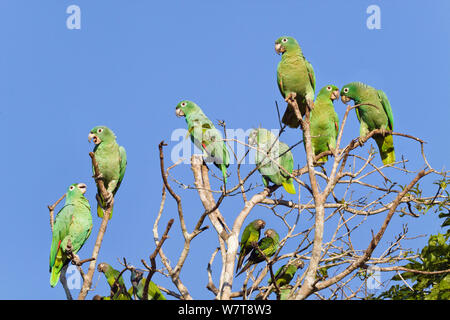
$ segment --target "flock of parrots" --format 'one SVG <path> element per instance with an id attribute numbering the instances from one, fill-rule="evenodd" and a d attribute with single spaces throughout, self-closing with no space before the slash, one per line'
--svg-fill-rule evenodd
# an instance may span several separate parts
<path id="1" fill-rule="evenodd" d="M 378 145 L 383 164 L 387 165 L 395 162 L 395 156 L 392 135 L 387 132 L 393 130 L 393 116 L 390 104 L 385 93 L 360 82 L 353 82 L 346 85 L 341 89 L 331 84 L 321 89 L 314 102 L 315 88 L 315 76 L 312 65 L 306 60 L 298 43 L 293 37 L 283 36 L 275 41 L 275 51 L 282 56 L 277 68 L 277 85 L 283 97 L 287 101 L 295 99 L 303 117 L 307 107 L 310 111 L 310 127 L 312 147 L 315 155 L 335 148 L 339 127 L 339 119 L 332 102 L 340 97 L 343 103 L 347 103 L 351 100 L 360 107 L 355 108 L 357 117 L 360 123 L 360 138 L 365 137 L 371 130 L 380 129 L 382 134 L 372 136 Z M 70 262 L 65 249 L 70 242 L 72 252 L 76 254 L 90 236 L 92 228 L 92 218 L 90 204 L 85 197 L 86 185 L 82 183 L 71 184 L 66 193 L 65 204 L 55 218 L 50 255 L 50 283 L 53 288 L 60 278 L 61 269 Z M 288 193 L 295 194 L 295 189 L 291 175 L 294 167 L 293 155 L 288 146 L 280 141 L 271 131 L 259 127 L 250 133 L 248 143 L 256 148 L 255 163 L 266 187 L 271 183 L 283 187 Z M 124 177 L 127 164 L 126 150 L 117 144 L 115 135 L 112 130 L 105 126 L 96 126 L 90 132 L 88 138 L 95 144 L 94 151 L 100 174 L 109 195 L 105 200 L 97 191 L 97 215 L 102 218 L 105 205 L 110 204 Z M 191 101 L 183 100 L 176 107 L 176 116 L 185 117 L 191 141 L 203 152 L 205 159 L 213 162 L 215 166 L 221 170 L 224 184 L 227 184 L 227 171 L 230 161 L 230 156 L 222 136 L 199 106 Z M 236 270 L 238 276 L 252 266 L 265 260 L 261 252 L 269 259 L 278 249 L 279 236 L 274 229 L 266 229 L 264 238 L 260 239 L 260 232 L 265 226 L 265 221 L 257 219 L 246 226 L 240 239 L 240 250 Z M 129 299 L 133 296 L 142 299 L 145 280 L 141 271 L 133 269 L 131 276 L 132 289 L 126 290 L 122 277 L 116 281 L 119 272 L 106 263 L 100 263 L 97 271 L 103 272 L 114 293 L 111 299 Z M 295 260 L 279 268 L 275 275 L 278 285 L 282 286 L 290 282 L 301 263 Z M 290 128 L 298 128 L 300 123 L 292 106 L 289 102 L 281 121 Z M 165 298 L 154 283 L 150 282 L 148 299 L 161 300 Z M 329 159 L 326 155 L 317 162 L 324 163 Z M 246 264 L 242 266 L 247 256 Z"/>

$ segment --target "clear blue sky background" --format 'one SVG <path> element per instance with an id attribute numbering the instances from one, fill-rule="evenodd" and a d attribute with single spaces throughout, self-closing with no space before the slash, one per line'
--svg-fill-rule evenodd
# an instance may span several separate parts
<path id="1" fill-rule="evenodd" d="M 161 191 L 157 146 L 162 139 L 168 142 L 167 155 L 174 143 L 169 140 L 174 129 L 185 127 L 184 120 L 175 117 L 174 108 L 181 99 L 195 100 L 213 121 L 225 119 L 229 128 L 247 128 L 260 125 L 277 129 L 278 123 L 274 106 L 274 100 L 282 101 L 276 83 L 276 67 L 280 57 L 274 53 L 274 42 L 280 35 L 292 35 L 298 40 L 307 58 L 314 66 L 318 89 L 332 82 L 340 87 L 350 81 L 362 81 L 386 92 L 393 108 L 396 131 L 414 135 L 427 141 L 426 149 L 431 165 L 438 169 L 447 165 L 450 156 L 448 139 L 450 67 L 450 2 L 446 1 L 257 1 L 106 1 L 66 0 L 41 1 L 5 0 L 0 2 L 0 134 L 3 153 L 0 162 L 3 171 L 0 192 L 3 198 L 0 205 L 1 245 L 0 282 L 3 288 L 0 299 L 65 299 L 60 283 L 55 289 L 49 286 L 48 258 L 51 240 L 47 206 L 59 198 L 72 182 L 88 183 L 87 197 L 95 208 L 95 190 L 88 153 L 93 147 L 86 139 L 91 128 L 102 123 L 112 128 L 128 154 L 128 166 L 124 181 L 117 195 L 114 216 L 108 227 L 98 262 L 106 261 L 118 268 L 117 258 L 125 257 L 136 266 L 154 250 L 151 228 L 159 206 Z M 181 278 L 195 298 L 213 298 L 206 288 L 206 266 L 212 251 L 217 245 L 212 228 L 195 239 Z M 437 233 L 440 223 L 434 213 L 417 219 L 394 217 L 383 244 L 407 222 L 411 235 Z M 411 170 L 423 167 L 417 143 L 396 137 L 395 144 L 398 159 L 402 155 L 411 160 Z M 195 192 L 176 189 L 186 199 L 183 204 L 190 231 L 203 210 Z M 164 249 L 173 264 L 178 257 L 182 244 L 177 220 Z M 81 30 L 68 30 L 66 8 L 72 4 L 80 5 L 82 13 Z M 376 3 L 381 7 L 382 30 L 368 30 L 366 8 Z M 243 204 L 240 199 L 225 204 L 222 211 L 229 225 Z M 96 216 L 92 236 L 79 253 L 82 258 L 90 257 L 100 221 Z M 181 165 L 173 171 L 175 177 L 191 185 L 193 180 L 189 165 Z M 358 120 L 352 112 L 344 138 L 348 141 L 358 135 Z M 168 198 L 160 228 L 161 234 L 169 218 L 176 217 L 174 202 Z M 292 144 L 300 138 L 300 131 L 289 130 L 284 137 L 285 142 Z M 303 147 L 297 147 L 293 155 L 301 166 L 305 161 Z M 157 273 L 153 280 L 175 291 L 170 281 Z M 384 215 L 369 221 L 367 230 L 377 230 Z M 106 295 L 109 291 L 101 278 L 95 293 Z M 426 237 L 408 243 L 414 250 L 426 244 Z M 271 221 L 267 210 L 257 209 L 250 217 L 262 216 Z M 335 104 L 339 117 L 343 117 L 345 106 L 339 101 Z M 367 247 L 368 232 L 357 245 L 361 250 Z M 405 183 L 413 177 L 398 174 L 392 177 Z M 430 180 L 425 188 L 430 195 L 434 190 Z M 214 270 L 216 280 L 220 269 L 217 258 Z M 282 232 L 282 225 L 274 220 L 273 224 Z M 256 175 L 252 182 L 261 182 Z"/>

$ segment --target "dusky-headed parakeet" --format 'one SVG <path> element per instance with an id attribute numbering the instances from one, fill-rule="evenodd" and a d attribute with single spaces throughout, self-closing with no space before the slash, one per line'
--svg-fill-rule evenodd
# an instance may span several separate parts
<path id="1" fill-rule="evenodd" d="M 251 131 L 249 137 L 249 145 L 258 147 L 258 149 L 255 154 L 255 163 L 258 168 L 258 170 L 262 176 L 264 185 L 267 187 L 269 182 L 282 186 L 288 193 L 295 194 L 296 192 L 293 182 L 293 178 L 289 174 L 293 174 L 294 162 L 292 152 L 290 151 L 288 146 L 282 142 L 270 131 L 264 128 L 260 128 Z M 287 171 L 282 170 L 280 166 L 286 170 Z"/>
<path id="2" fill-rule="evenodd" d="M 50 255 L 50 273 L 51 271 L 50 283 L 52 287 L 56 286 L 59 279 L 61 270 L 63 266 L 69 263 L 66 251 L 69 240 L 72 247 L 72 251 L 75 255 L 78 252 L 89 237 L 92 229 L 92 219 L 91 210 L 89 202 L 84 196 L 87 186 L 83 183 L 76 183 L 69 186 L 66 194 L 64 207 L 60 210 L 55 218 Z"/>
<path id="3" fill-rule="evenodd" d="M 130 279 L 133 287 L 133 291 L 139 300 L 143 300 L 144 288 L 146 280 L 143 276 L 143 272 L 139 270 L 132 269 Z M 154 282 L 150 280 L 148 288 L 148 300 L 166 300 L 166 299 L 157 286 Z"/>
<path id="4" fill-rule="evenodd" d="M 274 275 L 277 285 L 281 288 L 286 285 L 290 283 L 298 269 L 304 266 L 304 262 L 298 259 L 296 260 L 295 260 L 290 263 L 284 265 L 279 268 Z M 271 284 L 272 282 L 272 278 L 269 278 L 268 283 Z"/>
<path id="5" fill-rule="evenodd" d="M 298 43 L 293 37 L 284 36 L 279 38 L 275 42 L 275 49 L 278 54 L 282 54 L 281 60 L 278 65 L 277 70 L 277 81 L 278 87 L 282 95 L 287 100 L 295 98 L 299 107 L 302 117 L 303 117 L 308 107 L 311 111 L 314 107 L 315 81 L 315 75 L 312 65 L 306 59 Z M 288 104 L 282 119 L 282 122 L 292 128 L 297 128 L 300 123 L 292 107 Z"/>
<path id="6" fill-rule="evenodd" d="M 105 187 L 109 195 L 108 199 L 103 199 L 100 191 L 98 189 L 97 196 L 98 203 L 97 210 L 98 217 L 103 218 L 103 211 L 106 205 L 111 202 L 112 199 L 118 190 L 123 180 L 127 164 L 127 157 L 126 152 L 123 146 L 119 146 L 116 141 L 116 136 L 112 130 L 105 126 L 95 126 L 90 132 L 88 138 L 89 141 L 93 140 L 95 145 L 94 150 L 95 158 L 98 164 L 101 177 L 103 179 Z M 112 219 L 112 209 L 109 219 Z"/>
<path id="7" fill-rule="evenodd" d="M 250 253 L 253 248 L 252 243 L 259 241 L 261 229 L 264 229 L 265 225 L 265 221 L 261 219 L 257 219 L 248 224 L 245 228 L 241 236 L 240 245 L 240 251 L 236 268 L 236 273 L 240 267 L 241 268 L 243 262 L 246 256 Z"/>
<path id="8" fill-rule="evenodd" d="M 310 115 L 310 128 L 311 142 L 314 155 L 318 155 L 322 152 L 335 149 L 337 136 L 339 131 L 339 118 L 334 108 L 333 101 L 339 98 L 339 88 L 333 85 L 328 85 L 321 89 L 318 94 L 315 101 L 315 106 Z M 329 159 L 327 155 L 318 160 L 318 162 L 325 162 Z"/>
<path id="9" fill-rule="evenodd" d="M 221 170 L 225 184 L 227 181 L 227 173 L 226 169 L 229 165 L 230 161 L 230 157 L 225 143 L 219 130 L 217 130 L 209 118 L 205 115 L 200 107 L 192 101 L 184 100 L 179 103 L 176 107 L 176 114 L 179 118 L 184 116 L 188 127 L 188 131 L 192 141 L 201 151 L 202 149 L 205 158 L 213 161 L 214 165 Z"/>
<path id="10" fill-rule="evenodd" d="M 110 265 L 106 263 L 100 263 L 97 267 L 98 271 L 104 274 L 107 281 L 113 294 L 112 300 L 131 300 L 132 292 L 131 290 L 131 295 L 127 290 L 122 276 L 116 281 L 120 273 L 118 270 L 116 270 Z"/>
<path id="11" fill-rule="evenodd" d="M 279 240 L 279 236 L 277 232 L 273 229 L 269 229 L 264 232 L 265 237 L 261 239 L 258 243 L 259 247 L 266 257 L 269 258 L 274 255 L 278 248 Z M 241 270 L 236 276 L 237 276 L 249 269 L 253 265 L 257 264 L 265 260 L 264 256 L 260 254 L 260 253 L 255 247 L 250 254 L 245 265 Z"/>
<path id="12" fill-rule="evenodd" d="M 360 123 L 360 139 L 364 137 L 371 131 L 376 129 L 380 129 L 384 131 L 393 131 L 393 114 L 391 106 L 386 95 L 382 90 L 378 90 L 361 82 L 353 82 L 346 85 L 342 88 L 340 93 L 342 102 L 346 104 L 352 99 L 356 105 L 362 104 L 355 109 L 357 117 Z M 373 136 L 378 146 L 382 161 L 384 165 L 390 164 L 395 162 L 395 154 L 393 142 L 393 136 L 390 134 L 378 134 Z"/>

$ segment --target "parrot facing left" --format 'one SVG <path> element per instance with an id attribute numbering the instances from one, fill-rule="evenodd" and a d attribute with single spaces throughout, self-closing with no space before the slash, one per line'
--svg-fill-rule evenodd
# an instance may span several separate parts
<path id="1" fill-rule="evenodd" d="M 219 130 L 217 130 L 209 118 L 205 115 L 200 107 L 192 101 L 184 100 L 179 103 L 176 107 L 176 114 L 179 118 L 184 116 L 188 126 L 188 130 L 192 142 L 203 152 L 206 159 L 212 158 L 214 165 L 221 170 L 225 184 L 227 182 L 227 173 L 226 169 L 229 165 L 230 161 L 230 157 L 225 143 Z"/>
<path id="2" fill-rule="evenodd" d="M 123 180 L 127 164 L 127 157 L 126 152 L 123 146 L 119 146 L 116 141 L 116 136 L 112 130 L 105 126 L 95 126 L 90 132 L 88 138 L 89 141 L 93 140 L 95 145 L 94 150 L 95 158 L 97 162 L 101 177 L 103 179 L 105 187 L 109 195 L 107 199 L 103 199 L 99 190 L 98 189 L 97 196 L 98 203 L 97 212 L 98 217 L 103 218 L 103 211 L 106 205 L 110 203 L 118 190 Z M 112 209 L 109 219 L 112 219 Z"/>
<path id="3" fill-rule="evenodd" d="M 261 239 L 258 243 L 259 247 L 266 257 L 269 258 L 274 255 L 278 248 L 279 240 L 279 236 L 277 232 L 273 229 L 269 229 L 265 231 L 265 237 Z M 237 276 L 249 269 L 252 265 L 257 264 L 265 260 L 264 256 L 260 254 L 260 253 L 255 247 L 247 260 L 246 264 L 236 276 Z"/>
<path id="4" fill-rule="evenodd" d="M 255 158 L 255 163 L 262 176 L 264 185 L 268 187 L 269 181 L 277 185 L 282 185 L 287 192 L 294 195 L 296 192 L 293 182 L 293 178 L 289 174 L 293 174 L 294 162 L 292 152 L 290 151 L 288 146 L 282 142 L 270 131 L 264 128 L 260 128 L 251 131 L 249 135 L 249 145 L 254 146 L 256 145 L 259 150 L 256 151 Z M 286 170 L 287 171 L 282 170 L 280 166 Z"/>
<path id="5" fill-rule="evenodd" d="M 333 101 L 339 98 L 339 88 L 333 85 L 328 85 L 321 89 L 318 94 L 315 102 L 315 106 L 310 115 L 310 128 L 311 142 L 314 155 L 318 155 L 322 152 L 327 151 L 336 147 L 336 141 L 339 130 L 339 119 L 333 105 Z M 318 162 L 325 162 L 329 159 L 327 155 L 318 160 Z"/>
<path id="6" fill-rule="evenodd" d="M 114 269 L 113 267 L 106 263 L 100 263 L 97 267 L 98 271 L 104 274 L 107 281 L 113 294 L 112 300 L 131 300 L 131 294 L 128 293 L 122 276 L 115 282 L 120 273 L 119 271 Z"/>
<path id="7" fill-rule="evenodd" d="M 304 263 L 300 260 L 298 259 L 289 264 L 286 264 L 280 267 L 274 275 L 277 284 L 279 288 L 281 288 L 286 285 L 290 283 L 298 269 L 303 267 Z M 272 279 L 270 277 L 267 283 L 271 284 L 272 283 Z"/>
<path id="8" fill-rule="evenodd" d="M 132 268 L 131 273 L 130 280 L 132 284 L 133 288 L 133 292 L 139 300 L 143 300 L 144 288 L 146 280 L 143 276 L 143 272 L 139 270 L 133 269 Z M 166 300 L 166 299 L 158 287 L 154 282 L 150 280 L 148 288 L 148 300 Z"/>
<path id="9" fill-rule="evenodd" d="M 386 94 L 381 90 L 376 89 L 360 82 L 353 82 L 344 86 L 341 90 L 341 101 L 345 104 L 352 100 L 358 105 L 363 104 L 355 109 L 357 117 L 360 123 L 360 139 L 364 137 L 371 131 L 377 129 L 384 131 L 393 131 L 393 112 Z M 384 165 L 390 164 L 395 162 L 395 154 L 392 134 L 376 134 L 372 138 L 376 141 Z"/>
<path id="10" fill-rule="evenodd" d="M 275 49 L 278 54 L 283 54 L 277 68 L 277 81 L 278 87 L 282 95 L 286 99 L 296 99 L 302 118 L 308 107 L 311 111 L 314 107 L 314 98 L 316 82 L 313 67 L 305 57 L 298 43 L 293 37 L 285 36 L 278 38 L 275 42 Z M 282 122 L 292 128 L 297 128 L 300 123 L 291 105 L 289 103 L 282 118 Z"/>
<path id="11" fill-rule="evenodd" d="M 55 219 L 52 240 L 50 255 L 50 273 L 51 271 L 50 286 L 55 287 L 59 279 L 62 267 L 70 262 L 65 251 L 69 240 L 74 254 L 78 252 L 89 237 L 92 229 L 92 218 L 90 205 L 88 200 L 83 196 L 87 188 L 85 183 L 76 183 L 69 186 L 66 194 L 64 207 L 59 211 Z"/>
<path id="12" fill-rule="evenodd" d="M 236 268 L 236 273 L 241 266 L 246 256 L 250 253 L 253 248 L 252 243 L 258 241 L 260 236 L 261 229 L 265 228 L 265 221 L 261 219 L 257 219 L 248 224 L 245 228 L 242 234 L 240 242 L 240 251 Z"/>

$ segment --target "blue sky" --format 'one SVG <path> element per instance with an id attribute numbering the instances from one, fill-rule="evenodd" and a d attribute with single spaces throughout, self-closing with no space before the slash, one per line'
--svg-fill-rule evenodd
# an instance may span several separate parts
<path id="1" fill-rule="evenodd" d="M 157 146 L 162 139 L 168 142 L 167 155 L 177 142 L 169 140 L 174 129 L 186 127 L 184 120 L 175 117 L 175 106 L 182 98 L 196 101 L 213 121 L 225 119 L 229 128 L 248 128 L 261 125 L 267 128 L 278 128 L 274 100 L 282 101 L 276 83 L 276 67 L 280 57 L 275 54 L 273 41 L 282 35 L 290 35 L 296 38 L 315 70 L 318 89 L 331 83 L 340 87 L 348 82 L 361 81 L 385 91 L 392 105 L 396 131 L 411 134 L 427 141 L 426 150 L 431 165 L 438 170 L 447 166 L 450 155 L 448 140 L 450 53 L 450 22 L 446 16 L 450 9 L 450 3 L 444 0 L 425 5 L 423 1 L 347 1 L 339 4 L 335 1 L 221 1 L 85 1 L 41 1 L 5 0 L 0 3 L 0 30 L 2 42 L 0 57 L 0 134 L 4 152 L 0 164 L 4 168 L 0 222 L 3 228 L 0 238 L 2 253 L 0 280 L 3 288 L 0 299 L 65 299 L 62 287 L 49 288 L 48 260 L 51 238 L 47 206 L 59 198 L 72 182 L 88 183 L 87 199 L 95 206 L 95 190 L 88 153 L 94 146 L 86 141 L 90 129 L 97 125 L 106 125 L 113 129 L 128 155 L 128 166 L 124 181 L 117 195 L 114 216 L 109 224 L 98 262 L 106 261 L 118 268 L 117 258 L 126 257 L 130 263 L 140 266 L 140 258 L 147 258 L 154 248 L 151 230 L 160 202 L 161 184 Z M 212 228 L 193 241 L 189 258 L 181 277 L 194 298 L 208 299 L 213 297 L 205 288 L 207 281 L 205 269 L 216 243 Z M 384 244 L 408 222 L 410 235 L 437 233 L 440 222 L 433 213 L 416 219 L 395 217 L 384 239 Z M 418 155 L 418 144 L 397 137 L 394 141 L 398 159 L 402 155 L 411 160 L 411 169 L 420 169 L 423 163 Z M 185 199 L 183 205 L 191 231 L 202 210 L 195 191 L 176 189 Z M 174 263 L 182 246 L 179 224 L 176 220 L 164 250 Z M 381 9 L 381 30 L 368 30 L 366 7 L 377 3 Z M 76 3 L 81 9 L 81 30 L 68 30 L 66 7 Z M 193 180 L 189 165 L 181 165 L 172 171 L 177 179 L 192 184 Z M 84 259 L 91 254 L 100 219 L 94 217 L 94 232 L 79 254 Z M 359 125 L 352 112 L 343 138 L 348 141 L 358 135 Z M 229 225 L 243 201 L 224 203 L 223 213 Z M 176 214 L 174 202 L 169 197 L 160 227 L 162 233 L 166 222 Z M 288 130 L 283 140 L 291 145 L 299 139 L 300 131 Z M 173 291 L 175 287 L 159 273 L 153 279 Z M 302 146 L 293 152 L 300 165 L 305 161 Z M 408 243 L 418 249 L 426 243 L 427 236 Z M 368 221 L 369 227 L 376 230 L 384 216 Z M 108 294 L 102 278 L 95 293 Z M 336 110 L 342 120 L 345 106 L 337 101 Z M 361 235 L 361 250 L 367 246 L 367 236 Z M 269 220 L 268 212 L 258 208 L 252 215 L 265 214 Z M 434 190 L 430 182 L 423 187 L 431 194 Z M 394 174 L 394 179 L 413 179 Z M 220 270 L 216 259 L 215 278 Z"/>

